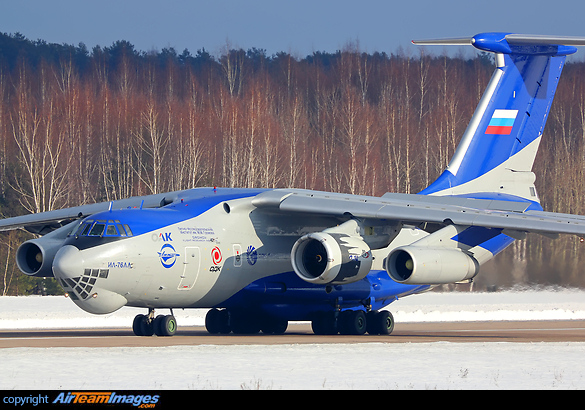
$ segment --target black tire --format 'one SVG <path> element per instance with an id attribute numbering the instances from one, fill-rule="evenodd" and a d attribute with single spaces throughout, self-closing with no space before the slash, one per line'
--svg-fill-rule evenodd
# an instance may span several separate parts
<path id="1" fill-rule="evenodd" d="M 147 317 L 144 315 L 140 314 L 136 316 L 135 316 L 132 327 L 133 331 L 136 336 L 145 336 L 142 332 L 142 324 L 143 320 Z"/>
<path id="2" fill-rule="evenodd" d="M 392 333 L 394 329 L 395 322 L 393 316 L 390 312 L 386 311 L 381 311 L 378 315 L 378 322 L 379 330 L 381 335 L 388 335 Z"/>
<path id="3" fill-rule="evenodd" d="M 163 316 L 161 320 L 160 319 L 159 328 L 160 336 L 172 336 L 176 333 L 177 327 L 177 323 L 175 318 L 171 315 L 166 315 L 168 316 Z"/>
<path id="4" fill-rule="evenodd" d="M 338 333 L 337 329 L 337 325 L 336 321 L 335 314 L 331 312 L 321 312 L 316 314 L 311 323 L 312 329 L 315 335 L 334 335 Z"/>
<path id="5" fill-rule="evenodd" d="M 371 335 L 375 335 L 379 334 L 379 331 L 376 320 L 376 315 L 379 313 L 376 311 L 371 311 L 367 313 L 367 333 Z"/>
<path id="6" fill-rule="evenodd" d="M 352 311 L 350 310 L 341 312 L 339 320 L 340 320 L 340 333 L 346 335 L 361 335 L 365 334 L 367 327 L 367 320 L 366 315 L 364 311 L 360 310 Z"/>
<path id="7" fill-rule="evenodd" d="M 288 327 L 288 321 L 284 319 L 272 318 L 268 317 L 263 320 L 261 325 L 261 329 L 262 333 L 267 334 L 272 334 L 277 335 L 284 334 Z"/>
<path id="8" fill-rule="evenodd" d="M 219 311 L 218 319 L 219 321 L 219 333 L 222 334 L 229 334 L 231 331 L 230 321 L 230 317 L 229 313 L 227 309 L 223 309 Z"/>
<path id="9" fill-rule="evenodd" d="M 221 324 L 220 322 L 221 318 L 221 314 L 219 310 L 214 308 L 208 311 L 205 318 L 205 326 L 207 330 L 210 334 L 219 334 L 221 330 Z"/>
<path id="10" fill-rule="evenodd" d="M 238 315 L 236 316 L 231 316 L 231 321 L 230 325 L 231 329 L 234 334 L 256 334 L 260 332 L 260 322 L 254 317 L 247 315 Z"/>
<path id="11" fill-rule="evenodd" d="M 154 333 L 158 336 L 163 336 L 162 331 L 162 322 L 165 316 L 163 315 L 158 315 L 155 319 L 153 323 Z"/>
<path id="12" fill-rule="evenodd" d="M 374 335 L 387 335 L 391 334 L 394 328 L 394 320 L 393 316 L 390 312 L 386 311 L 380 311 L 376 312 L 371 312 L 368 316 L 368 333 Z"/>
<path id="13" fill-rule="evenodd" d="M 210 334 L 229 334 L 231 330 L 229 322 L 230 319 L 228 311 L 225 309 L 220 310 L 215 308 L 209 311 L 206 315 L 205 322 L 205 326 L 207 330 Z"/>
<path id="14" fill-rule="evenodd" d="M 153 323 L 149 321 L 148 316 L 140 314 L 134 318 L 133 323 L 133 331 L 135 335 L 140 336 L 152 336 L 154 333 L 154 328 Z"/>

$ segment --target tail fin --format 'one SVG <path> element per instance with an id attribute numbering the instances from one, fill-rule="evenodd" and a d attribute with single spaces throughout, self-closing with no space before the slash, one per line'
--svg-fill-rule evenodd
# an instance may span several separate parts
<path id="1" fill-rule="evenodd" d="M 496 69 L 451 161 L 439 178 L 420 193 L 432 195 L 467 195 L 488 193 L 492 197 L 515 196 L 538 202 L 534 181 L 535 177 L 531 170 L 566 57 L 578 50 L 573 45 L 585 45 L 585 38 L 577 38 L 519 35 L 503 33 L 483 33 L 472 38 L 420 41 L 412 41 L 420 45 L 445 44 L 459 45 L 470 44 L 481 50 L 496 53 Z"/>

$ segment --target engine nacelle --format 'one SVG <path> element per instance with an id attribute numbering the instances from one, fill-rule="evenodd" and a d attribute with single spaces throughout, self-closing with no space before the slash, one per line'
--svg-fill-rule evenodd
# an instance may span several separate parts
<path id="1" fill-rule="evenodd" d="M 40 277 L 53 277 L 52 266 L 53 260 L 63 241 L 47 240 L 43 241 L 44 237 L 24 242 L 17 250 L 16 255 L 16 260 L 18 268 L 26 275 Z"/>
<path id="2" fill-rule="evenodd" d="M 58 250 L 62 247 L 63 243 L 67 236 L 71 231 L 74 225 L 79 224 L 77 220 L 42 237 L 27 241 L 20 245 L 16 253 L 16 260 L 18 268 L 26 275 L 40 277 L 53 277 L 52 266 L 54 258 Z"/>
<path id="3" fill-rule="evenodd" d="M 464 281 L 475 277 L 479 271 L 479 263 L 471 256 L 457 249 L 420 247 L 414 246 L 406 246 L 393 250 L 386 259 L 385 264 L 386 270 L 394 281 L 405 284 L 446 284 Z"/>
<path id="4" fill-rule="evenodd" d="M 291 252 L 292 265 L 297 275 L 305 281 L 316 284 L 345 284 L 355 282 L 364 278 L 370 272 L 373 257 L 369 247 L 364 241 L 357 237 L 338 233 L 316 232 L 301 237 L 294 245 Z"/>

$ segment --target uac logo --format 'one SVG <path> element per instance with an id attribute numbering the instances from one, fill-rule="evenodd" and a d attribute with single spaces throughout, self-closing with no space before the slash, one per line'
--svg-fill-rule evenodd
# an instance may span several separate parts
<path id="1" fill-rule="evenodd" d="M 173 246 L 167 243 L 163 245 L 161 249 L 158 253 L 163 267 L 167 268 L 171 268 L 175 263 L 180 254 L 178 254 Z"/>

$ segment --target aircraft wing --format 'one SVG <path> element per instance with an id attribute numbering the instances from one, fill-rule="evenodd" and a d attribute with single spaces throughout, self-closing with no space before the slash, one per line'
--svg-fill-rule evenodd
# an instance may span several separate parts
<path id="1" fill-rule="evenodd" d="M 387 194 L 381 197 L 357 196 L 313 191 L 291 190 L 274 190 L 259 194 L 253 201 L 255 207 L 278 210 L 282 212 L 337 216 L 349 216 L 382 220 L 400 221 L 404 223 L 416 225 L 423 223 L 454 224 L 464 226 L 475 226 L 502 229 L 511 233 L 511 237 L 516 232 L 532 232 L 546 235 L 567 234 L 585 236 L 585 216 L 528 210 L 532 202 L 484 199 L 474 199 L 459 197 L 398 194 Z"/>
<path id="2" fill-rule="evenodd" d="M 436 196 L 388 193 L 381 197 L 363 196 L 306 190 L 288 189 L 265 190 L 251 201 L 256 208 L 270 209 L 285 213 L 320 215 L 363 218 L 394 221 L 400 221 L 407 224 L 436 223 L 440 224 L 451 223 L 463 226 L 477 226 L 514 231 L 539 233 L 547 235 L 556 234 L 570 234 L 585 236 L 585 216 L 546 212 L 529 209 L 531 202 L 487 199 L 477 199 L 449 196 Z M 108 202 L 84 205 L 36 214 L 31 214 L 0 220 L 0 231 L 4 231 L 22 228 L 37 234 L 44 235 L 60 227 L 73 220 L 111 209 L 119 209 L 131 207 L 157 208 L 172 203 L 180 197 L 189 197 L 189 190 L 129 198 Z"/>
<path id="3" fill-rule="evenodd" d="M 177 191 L 167 193 L 144 196 L 133 197 L 120 200 L 84 205 L 56 210 L 35 214 L 31 214 L 3 219 L 0 220 L 0 231 L 5 231 L 22 228 L 32 233 L 44 235 L 74 220 L 111 209 L 134 208 L 142 207 L 147 208 L 154 208 L 163 206 L 171 203 L 186 191 Z"/>

